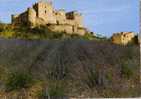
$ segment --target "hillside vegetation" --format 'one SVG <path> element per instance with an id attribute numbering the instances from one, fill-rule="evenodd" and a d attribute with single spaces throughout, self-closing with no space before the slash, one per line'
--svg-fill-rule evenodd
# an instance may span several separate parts
<path id="1" fill-rule="evenodd" d="M 5 38 L 10 38 L 8 39 L 14 38 L 19 39 L 34 40 L 42 40 L 57 39 L 72 38 L 80 38 L 88 40 L 102 40 L 102 38 L 95 37 L 93 34 L 87 33 L 83 36 L 81 36 L 77 34 L 70 34 L 57 32 L 53 32 L 49 30 L 47 26 L 43 26 L 32 28 L 32 29 L 26 26 L 14 26 L 9 24 L 9 25 L 2 23 L 0 23 L 0 37 Z"/>
<path id="2" fill-rule="evenodd" d="M 82 98 L 91 97 L 139 97 L 141 92 L 140 93 L 139 72 L 139 46 L 135 45 L 121 46 L 112 44 L 108 41 L 104 41 L 77 39 L 67 38 L 69 39 L 57 40 L 34 40 L 0 39 L 0 95 L 4 96 L 13 97 L 18 97 L 23 96 L 23 99 L 37 99 L 35 98 L 42 99 L 48 99 L 44 97 L 61 97 L 59 96 L 68 97 L 84 97 Z"/>

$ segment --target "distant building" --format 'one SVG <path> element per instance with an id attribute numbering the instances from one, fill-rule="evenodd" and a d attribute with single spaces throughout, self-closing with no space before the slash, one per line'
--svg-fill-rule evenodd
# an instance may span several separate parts
<path id="1" fill-rule="evenodd" d="M 125 45 L 132 41 L 132 40 L 134 37 L 135 36 L 133 32 L 119 32 L 121 33 L 117 33 L 113 34 L 112 38 L 112 42 L 116 44 L 121 44 Z"/>
<path id="2" fill-rule="evenodd" d="M 59 10 L 54 10 L 54 9 L 51 2 L 46 2 L 40 1 L 36 3 L 35 3 L 32 7 L 27 9 L 26 11 L 20 14 L 16 15 L 12 15 L 12 24 L 15 25 L 19 25 L 23 24 L 28 25 L 32 28 L 37 27 L 35 26 L 47 25 L 50 30 L 54 32 L 65 32 L 69 34 L 74 34 L 84 35 L 87 31 L 87 30 L 83 25 L 83 19 L 81 14 L 75 11 L 69 12 L 66 13 L 63 9 Z"/>

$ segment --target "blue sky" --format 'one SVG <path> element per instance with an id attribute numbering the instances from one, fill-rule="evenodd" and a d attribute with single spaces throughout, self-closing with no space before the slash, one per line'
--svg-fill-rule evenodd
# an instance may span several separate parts
<path id="1" fill-rule="evenodd" d="M 139 32 L 139 0 L 53 0 L 53 4 L 56 9 L 60 9 L 62 8 L 66 10 L 67 11 L 76 10 L 83 14 L 84 18 L 84 25 L 92 31 L 106 36 L 111 36 L 114 32 L 127 31 Z M 11 21 L 11 14 L 13 14 L 20 13 L 24 11 L 30 6 L 38 0 L 0 0 L 0 20 L 7 23 Z"/>

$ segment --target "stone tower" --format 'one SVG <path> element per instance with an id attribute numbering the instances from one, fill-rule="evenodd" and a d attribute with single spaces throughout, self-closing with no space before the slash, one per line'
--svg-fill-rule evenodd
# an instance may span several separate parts
<path id="1" fill-rule="evenodd" d="M 82 22 L 83 18 L 82 20 L 82 15 L 76 11 L 71 11 L 73 12 L 68 12 L 66 15 L 67 19 L 74 20 L 75 20 L 75 25 L 79 27 L 83 27 L 83 24 L 82 26 L 83 23 Z"/>
<path id="2" fill-rule="evenodd" d="M 53 15 L 53 7 L 51 2 L 45 2 L 44 0 L 40 0 L 39 2 L 34 5 L 33 6 L 33 7 L 36 11 L 36 17 L 37 17 L 44 20 L 46 23 L 55 24 L 56 24 L 56 21 L 54 16 Z"/>

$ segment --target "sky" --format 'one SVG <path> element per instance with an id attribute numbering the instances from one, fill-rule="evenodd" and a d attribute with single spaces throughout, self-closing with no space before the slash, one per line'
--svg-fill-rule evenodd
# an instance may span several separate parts
<path id="1" fill-rule="evenodd" d="M 77 10 L 78 12 L 82 13 L 84 21 L 83 24 L 84 22 L 85 27 L 94 32 L 100 34 L 104 36 L 110 36 L 114 33 L 119 32 L 130 31 L 139 33 L 139 0 L 52 0 L 54 5 L 55 9 L 64 9 L 67 11 Z M 28 8 L 26 7 L 30 7 L 36 2 L 40 0 L 0 0 L 0 19 L 2 22 L 9 23 L 11 22 L 11 14 L 17 14 L 23 12 Z"/>

